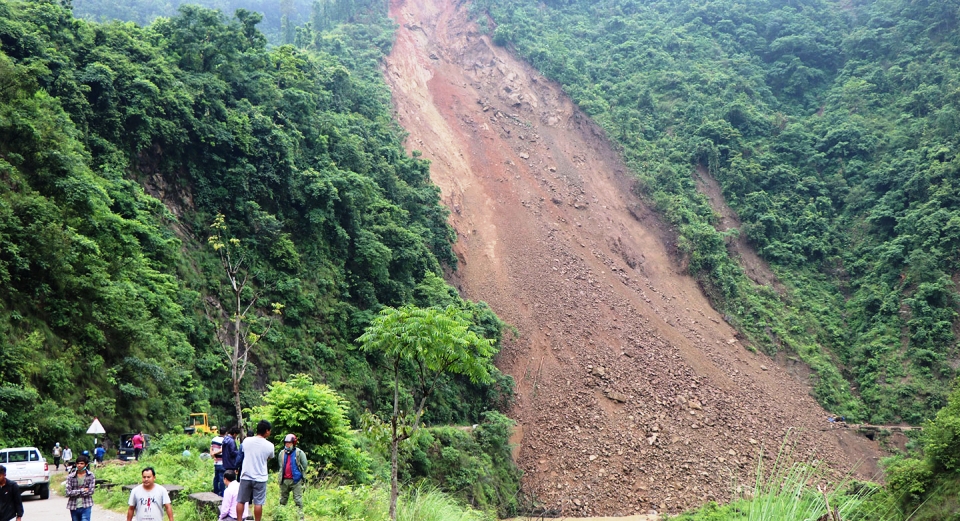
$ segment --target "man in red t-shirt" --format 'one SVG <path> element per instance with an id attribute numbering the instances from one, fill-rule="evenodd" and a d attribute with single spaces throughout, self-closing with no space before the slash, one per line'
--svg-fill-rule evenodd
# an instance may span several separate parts
<path id="1" fill-rule="evenodd" d="M 304 519 L 302 497 L 303 493 L 304 475 L 308 465 L 308 461 L 304 452 L 296 447 L 297 439 L 294 434 L 287 434 L 284 439 L 284 448 L 280 452 L 278 458 L 280 469 L 280 505 L 286 505 L 292 490 L 294 501 L 298 508 L 300 519 Z"/>

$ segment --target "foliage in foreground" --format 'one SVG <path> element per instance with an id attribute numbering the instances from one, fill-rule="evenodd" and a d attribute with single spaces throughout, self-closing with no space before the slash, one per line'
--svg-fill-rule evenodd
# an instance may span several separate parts
<path id="1" fill-rule="evenodd" d="M 758 466 L 756 481 L 752 493 L 723 506 L 711 503 L 694 512 L 670 518 L 679 521 L 723 521 L 732 520 L 755 521 L 817 521 L 829 511 L 834 512 L 844 521 L 892 521 L 900 519 L 874 500 L 876 496 L 885 496 L 883 489 L 875 485 L 846 480 L 832 484 L 827 476 L 828 470 L 820 463 L 800 463 L 786 464 L 778 459 L 777 466 L 769 477 L 764 477 L 762 466 Z M 829 488 L 824 494 L 823 487 Z"/>
<path id="2" fill-rule="evenodd" d="M 250 412 L 251 426 L 263 418 L 272 424 L 272 441 L 280 448 L 285 434 L 292 433 L 298 437 L 298 446 L 308 454 L 311 466 L 322 472 L 334 472 L 344 476 L 355 482 L 364 482 L 368 480 L 369 457 L 358 448 L 356 437 L 351 431 L 348 417 L 349 405 L 342 397 L 326 385 L 314 383 L 310 375 L 301 374 L 293 376 L 284 382 L 273 382 L 263 396 L 263 405 L 252 408 Z"/>
<path id="3" fill-rule="evenodd" d="M 209 448 L 210 437 L 192 436 L 172 433 L 158 437 L 152 441 L 150 450 L 140 461 L 124 465 L 112 464 L 96 470 L 96 478 L 120 485 L 139 483 L 142 467 L 151 466 L 156 469 L 159 484 L 177 484 L 185 487 L 182 497 L 174 503 L 175 518 L 181 521 L 211 521 L 215 518 L 199 518 L 193 502 L 185 499 L 191 493 L 210 491 L 212 487 L 213 463 L 211 459 L 200 459 L 199 454 Z M 317 473 L 311 472 L 311 482 L 304 492 L 304 509 L 308 519 L 320 519 L 332 521 L 388 520 L 389 488 L 379 485 L 340 485 L 334 480 L 317 479 Z M 400 496 L 398 506 L 398 519 L 406 521 L 487 521 L 495 518 L 480 511 L 465 507 L 455 498 L 428 485 L 407 489 Z M 285 508 L 278 504 L 279 489 L 275 478 L 268 481 L 268 489 L 265 519 L 276 521 L 295 521 L 297 514 L 292 502 Z M 95 494 L 95 502 L 118 512 L 126 510 L 128 494 L 118 486 L 109 490 L 99 489 Z M 190 450 L 190 456 L 183 456 L 183 450 Z"/>
<path id="4" fill-rule="evenodd" d="M 514 516 L 520 508 L 518 497 L 521 473 L 513 462 L 509 440 L 514 421 L 497 411 L 486 412 L 481 423 L 471 427 L 440 426 L 423 428 L 413 437 L 400 445 L 398 477 L 400 482 L 408 485 L 421 483 L 445 492 L 464 504 L 486 512 L 496 512 L 500 518 Z M 364 445 L 374 459 L 374 471 L 378 479 L 385 482 L 389 480 L 390 466 L 389 428 L 373 415 L 367 415 L 364 419 L 365 426 L 362 436 Z"/>
<path id="5" fill-rule="evenodd" d="M 960 519 L 960 472 L 956 458 L 960 450 L 960 383 L 958 379 L 946 405 L 938 414 L 936 419 L 926 423 L 920 438 L 923 453 L 916 456 L 894 456 L 883 461 L 886 486 L 850 481 L 831 486 L 828 497 L 831 507 L 839 508 L 843 520 L 940 521 Z M 825 481 L 823 473 L 815 466 L 807 464 L 795 464 L 781 472 L 774 471 L 773 476 L 764 481 L 759 471 L 752 498 L 739 500 L 723 506 L 710 504 L 695 512 L 679 516 L 677 521 L 766 520 L 817 520 L 825 511 L 824 497 L 815 491 L 815 486 Z"/>

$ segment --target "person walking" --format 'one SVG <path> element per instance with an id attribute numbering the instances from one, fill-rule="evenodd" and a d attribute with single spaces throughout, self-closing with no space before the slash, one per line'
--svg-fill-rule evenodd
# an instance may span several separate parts
<path id="1" fill-rule="evenodd" d="M 222 497 L 224 494 L 225 485 L 223 480 L 224 470 L 222 454 L 222 445 L 225 437 L 217 436 L 211 440 L 211 445 L 209 451 L 210 456 L 214 459 L 213 492 Z"/>
<path id="2" fill-rule="evenodd" d="M 229 429 L 223 439 L 222 444 L 222 462 L 224 471 L 232 470 L 239 475 L 242 461 L 242 456 L 239 451 L 237 438 L 241 432 L 240 428 L 235 426 Z"/>
<path id="3" fill-rule="evenodd" d="M 135 460 L 139 462 L 139 458 L 143 451 L 145 443 L 145 439 L 141 430 L 133 436 L 131 441 L 134 451 Z"/>
<path id="4" fill-rule="evenodd" d="M 63 453 L 63 462 L 66 470 L 70 471 L 71 464 L 73 457 L 72 451 L 69 446 L 65 446 Z"/>
<path id="5" fill-rule="evenodd" d="M 236 471 L 232 470 L 225 470 L 223 476 L 223 482 L 225 486 L 223 493 L 223 500 L 221 501 L 220 510 L 219 521 L 238 521 L 233 516 L 237 514 L 237 501 L 239 489 L 239 483 L 237 479 Z"/>
<path id="6" fill-rule="evenodd" d="M 94 456 L 97 466 L 99 466 L 103 464 L 104 457 L 106 452 L 102 444 L 98 444 L 94 452 Z"/>
<path id="7" fill-rule="evenodd" d="M 165 488 L 155 484 L 156 476 L 153 467 L 146 467 L 141 472 L 142 483 L 131 491 L 126 521 L 133 521 L 135 516 L 136 521 L 161 521 L 165 510 L 169 521 L 174 521 L 174 515 L 169 494 Z"/>
<path id="8" fill-rule="evenodd" d="M 17 483 L 6 479 L 6 467 L 0 464 L 0 521 L 9 521 L 16 518 L 16 521 L 21 521 L 24 514 L 20 489 Z"/>
<path id="9" fill-rule="evenodd" d="M 274 445 L 267 440 L 271 431 L 271 424 L 265 420 L 261 420 L 257 425 L 256 436 L 248 437 L 242 442 L 241 447 L 243 454 L 237 503 L 237 520 L 242 520 L 246 503 L 251 502 L 255 521 L 261 521 L 263 505 L 265 504 L 268 477 L 267 468 L 267 461 L 274 457 Z"/>
<path id="10" fill-rule="evenodd" d="M 67 475 L 66 485 L 67 507 L 70 512 L 72 521 L 90 521 L 93 503 L 93 497 L 95 485 L 95 475 L 88 470 L 89 459 L 82 455 L 77 458 L 75 469 Z"/>
<path id="11" fill-rule="evenodd" d="M 62 451 L 59 442 L 56 442 L 52 452 L 56 471 L 57 470 L 58 472 L 61 461 Z"/>
<path id="12" fill-rule="evenodd" d="M 284 439 L 284 447 L 280 452 L 278 459 L 280 466 L 279 488 L 280 492 L 280 505 L 286 505 L 292 491 L 294 500 L 298 510 L 300 520 L 304 519 L 303 508 L 303 500 L 304 474 L 308 465 L 308 461 L 304 452 L 297 447 L 297 437 L 292 433 L 286 435 Z"/>

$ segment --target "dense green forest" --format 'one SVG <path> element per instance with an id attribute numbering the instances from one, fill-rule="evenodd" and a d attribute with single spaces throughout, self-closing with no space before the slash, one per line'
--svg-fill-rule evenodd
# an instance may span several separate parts
<path id="1" fill-rule="evenodd" d="M 680 253 L 727 318 L 764 350 L 801 357 L 815 369 L 815 395 L 827 409 L 859 421 L 920 423 L 943 407 L 957 366 L 957 284 L 960 273 L 960 0 L 759 0 L 754 2 L 665 0 L 476 0 L 470 8 L 497 44 L 510 46 L 564 88 L 619 144 L 638 177 L 638 189 L 676 228 Z M 730 242 L 741 234 L 770 263 L 787 290 L 781 293 L 749 281 L 731 253 Z M 715 177 L 743 224 L 739 230 L 718 231 L 719 216 L 696 187 L 698 168 Z"/>
<path id="2" fill-rule="evenodd" d="M 218 213 L 244 256 L 252 291 L 263 292 L 253 309 L 268 314 L 274 301 L 283 304 L 282 320 L 265 335 L 251 359 L 255 367 L 242 384 L 244 406 L 256 405 L 266 384 L 302 371 L 335 388 L 349 400 L 354 422 L 364 410 L 392 411 L 392 373 L 382 355 L 357 351 L 354 341 L 384 305 L 457 306 L 471 317 L 476 332 L 498 341 L 502 324 L 485 304 L 464 301 L 439 276 L 444 266 L 454 267 L 453 236 L 425 161 L 406 155 L 377 64 L 392 42 L 392 25 L 379 10 L 368 11 L 366 25 L 343 23 L 321 33 L 301 28 L 302 47 L 270 46 L 257 27 L 262 15 L 241 8 L 230 18 L 217 11 L 187 5 L 145 27 L 128 22 L 90 22 L 73 16 L 69 7 L 53 1 L 0 0 L 0 442 L 45 445 L 79 440 L 92 417 L 97 415 L 113 436 L 137 427 L 155 433 L 182 426 L 189 411 L 210 411 L 216 424 L 233 424 L 229 370 L 217 341 L 214 322 L 230 292 L 218 256 L 206 242 Z M 513 391 L 510 379 L 495 371 L 493 384 L 446 378 L 432 395 L 427 423 L 478 422 L 483 412 L 503 405 Z"/>
<path id="3" fill-rule="evenodd" d="M 322 31 L 331 29 L 344 22 L 376 22 L 386 11 L 386 0 L 210 0 L 196 1 L 174 0 L 163 1 L 153 0 L 70 0 L 74 16 L 99 21 L 123 20 L 145 25 L 150 23 L 157 17 L 171 17 L 176 15 L 181 5 L 196 4 L 225 13 L 234 13 L 238 8 L 260 13 L 263 19 L 257 28 L 266 35 L 270 42 L 278 44 L 293 44 L 296 40 L 299 27 L 303 47 L 309 46 L 311 39 L 310 30 Z"/>

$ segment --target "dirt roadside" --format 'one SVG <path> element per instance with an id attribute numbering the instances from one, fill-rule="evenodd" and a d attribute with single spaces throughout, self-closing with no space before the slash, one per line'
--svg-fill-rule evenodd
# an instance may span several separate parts
<path id="1" fill-rule="evenodd" d="M 826 429 L 827 413 L 810 397 L 809 382 L 783 370 L 770 358 L 749 352 L 675 259 L 671 233 L 634 194 L 630 175 L 600 129 L 574 107 L 562 90 L 477 32 L 456 0 L 391 0 L 391 16 L 398 22 L 397 41 L 383 71 L 393 92 L 397 118 L 409 133 L 406 146 L 432 161 L 431 174 L 451 212 L 450 221 L 458 233 L 459 270 L 448 278 L 468 298 L 487 301 L 502 318 L 519 329 L 519 337 L 507 339 L 497 365 L 516 379 L 518 397 L 510 415 L 519 422 L 516 459 L 525 473 L 523 487 L 548 509 L 567 516 L 646 514 L 652 510 L 675 513 L 712 500 L 730 500 L 735 483 L 752 484 L 758 456 L 771 463 L 789 432 L 796 458 L 830 461 L 842 472 L 861 462 L 860 475 L 872 476 L 880 452 L 876 444 L 849 432 Z"/>

